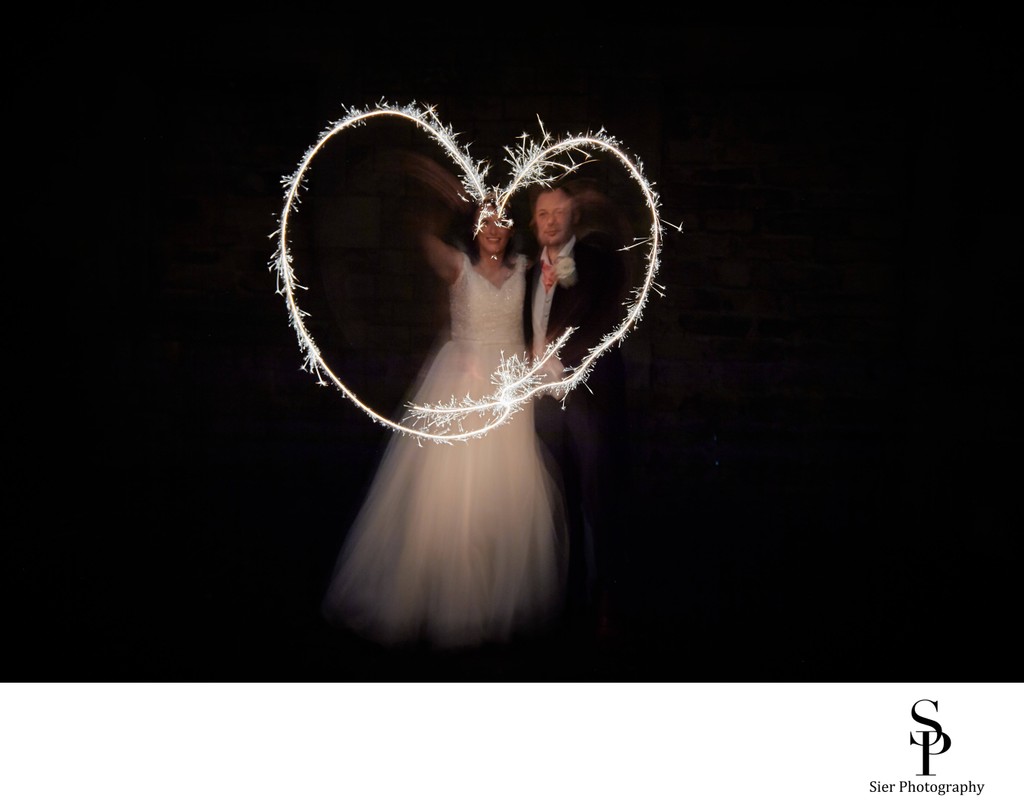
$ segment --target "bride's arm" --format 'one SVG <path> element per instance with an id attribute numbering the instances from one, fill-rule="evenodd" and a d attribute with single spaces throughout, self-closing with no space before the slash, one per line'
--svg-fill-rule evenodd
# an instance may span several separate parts
<path id="1" fill-rule="evenodd" d="M 427 262 L 443 281 L 450 284 L 457 280 L 462 268 L 462 253 L 456 248 L 448 244 L 440 238 L 432 233 L 422 233 L 420 240 Z"/>

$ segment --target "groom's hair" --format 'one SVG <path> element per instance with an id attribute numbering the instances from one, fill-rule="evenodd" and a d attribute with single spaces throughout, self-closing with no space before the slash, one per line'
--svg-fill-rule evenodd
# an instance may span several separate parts
<path id="1" fill-rule="evenodd" d="M 537 200 L 541 194 L 557 191 L 561 191 L 571 198 L 575 197 L 579 191 L 578 184 L 572 180 L 561 180 L 550 185 L 539 185 L 531 186 L 529 193 L 531 216 L 536 207 Z"/>

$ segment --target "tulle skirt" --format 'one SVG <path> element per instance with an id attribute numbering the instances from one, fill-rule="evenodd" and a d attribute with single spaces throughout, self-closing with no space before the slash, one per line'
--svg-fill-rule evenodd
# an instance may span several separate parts
<path id="1" fill-rule="evenodd" d="M 534 431 L 532 404 L 483 437 L 447 444 L 423 441 L 398 433 L 389 442 L 363 504 L 343 544 L 323 605 L 326 617 L 382 644 L 424 641 L 440 646 L 462 646 L 510 639 L 515 633 L 541 627 L 557 611 L 562 594 L 567 546 L 561 491 Z M 433 404 L 468 395 L 476 399 L 494 391 L 490 378 L 507 346 L 452 340 L 442 346 L 411 400 Z"/>

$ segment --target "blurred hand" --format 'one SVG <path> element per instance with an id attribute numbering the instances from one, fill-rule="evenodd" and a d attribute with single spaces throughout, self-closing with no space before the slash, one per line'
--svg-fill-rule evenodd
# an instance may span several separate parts
<path id="1" fill-rule="evenodd" d="M 394 158 L 404 173 L 410 176 L 435 193 L 441 202 L 450 209 L 457 212 L 467 212 L 471 207 L 471 203 L 467 201 L 465 189 L 455 175 L 429 158 L 406 150 L 401 150 L 395 154 Z"/>

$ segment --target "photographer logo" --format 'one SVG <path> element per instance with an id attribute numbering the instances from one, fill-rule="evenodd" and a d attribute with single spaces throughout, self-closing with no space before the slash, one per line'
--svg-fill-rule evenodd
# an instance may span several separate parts
<path id="1" fill-rule="evenodd" d="M 911 710 L 911 716 L 917 723 L 932 728 L 927 730 L 910 731 L 910 744 L 922 747 L 922 757 L 921 770 L 918 776 L 935 776 L 930 770 L 930 756 L 944 754 L 950 747 L 952 742 L 950 736 L 942 731 L 941 725 L 938 721 L 920 715 L 918 711 L 919 705 L 930 704 L 936 713 L 938 712 L 938 701 L 933 701 L 926 699 L 921 699 L 914 704 Z M 921 736 L 920 740 L 914 738 L 915 734 Z M 935 749 L 941 743 L 941 748 Z"/>
<path id="2" fill-rule="evenodd" d="M 933 769 L 935 763 L 933 759 L 948 752 L 952 746 L 952 737 L 943 728 L 937 717 L 939 710 L 939 700 L 919 699 L 911 705 L 910 715 L 919 728 L 911 730 L 909 734 L 910 746 L 921 749 L 915 778 L 892 782 L 881 780 L 871 780 L 868 787 L 870 793 L 895 794 L 933 794 L 942 795 L 951 794 L 980 796 L 985 788 L 985 783 L 977 783 L 972 780 L 949 782 L 939 782 Z"/>

